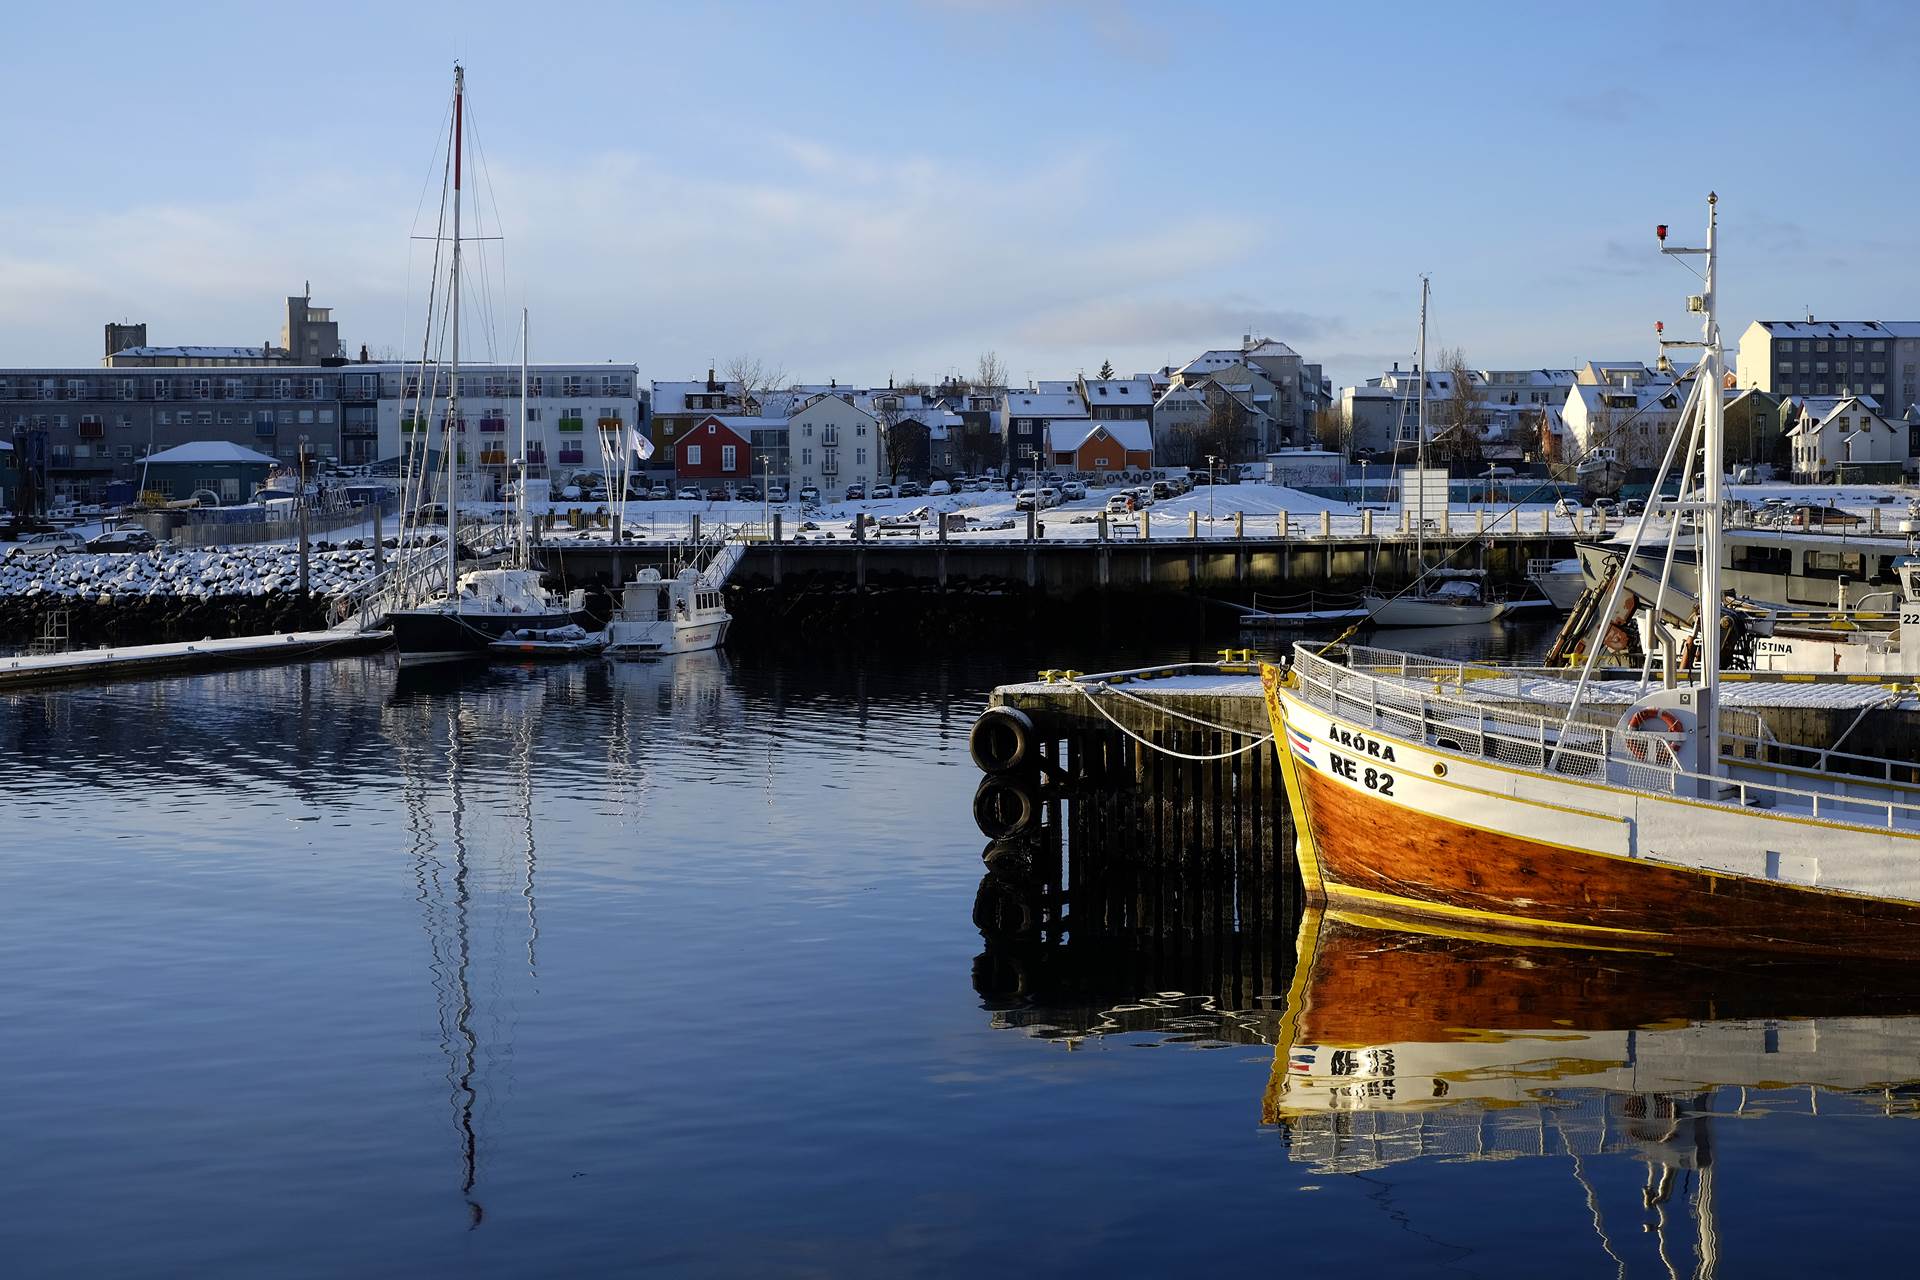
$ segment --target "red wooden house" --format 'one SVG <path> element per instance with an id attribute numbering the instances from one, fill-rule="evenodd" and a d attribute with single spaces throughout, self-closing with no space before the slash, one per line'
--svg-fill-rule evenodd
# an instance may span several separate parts
<path id="1" fill-rule="evenodd" d="M 750 438 L 718 415 L 710 415 L 681 433 L 674 443 L 676 479 L 681 480 L 708 480 L 726 482 L 745 482 L 752 477 L 753 462 Z"/>

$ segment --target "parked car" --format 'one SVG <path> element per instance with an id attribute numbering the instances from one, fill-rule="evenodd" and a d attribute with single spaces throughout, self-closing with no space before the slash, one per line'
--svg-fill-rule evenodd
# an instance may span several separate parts
<path id="1" fill-rule="evenodd" d="M 34 534 L 20 540 L 17 545 L 22 554 L 39 555 L 78 553 L 88 551 L 88 541 L 69 530 Z"/>
<path id="2" fill-rule="evenodd" d="M 799 491 L 800 501 L 804 503 L 818 503 L 820 499 L 820 492 L 816 485 L 805 485 Z"/>
<path id="3" fill-rule="evenodd" d="M 852 484 L 847 487 L 845 494 L 846 499 L 850 501 L 859 500 L 864 500 L 866 496 L 866 491 L 864 486 L 860 484 Z"/>
<path id="4" fill-rule="evenodd" d="M 677 498 L 681 500 L 699 500 L 702 496 L 701 492 L 697 487 L 690 485 L 682 485 L 677 492 Z"/>
<path id="5" fill-rule="evenodd" d="M 705 496 L 709 502 L 723 502 L 728 500 L 728 494 L 724 487 L 715 486 L 707 490 Z"/>
<path id="6" fill-rule="evenodd" d="M 895 493 L 891 485 L 879 484 L 874 486 L 871 492 L 871 498 L 875 500 L 894 498 Z"/>
<path id="7" fill-rule="evenodd" d="M 776 484 L 769 487 L 766 494 L 767 500 L 776 504 L 788 502 L 788 491 L 784 486 Z"/>
<path id="8" fill-rule="evenodd" d="M 585 500 L 595 502 L 607 502 L 609 495 L 606 486 L 602 484 L 596 484 L 586 489 L 583 493 Z"/>
<path id="9" fill-rule="evenodd" d="M 950 533 L 965 530 L 970 522 L 970 518 L 967 514 L 958 512 L 946 513 L 946 526 Z"/>
<path id="10" fill-rule="evenodd" d="M 1022 489 L 1017 493 L 1014 505 L 1015 511 L 1026 511 L 1036 509 L 1037 495 L 1034 489 Z"/>
<path id="11" fill-rule="evenodd" d="M 908 498 L 924 496 L 926 491 L 919 483 L 910 480 L 901 483 L 898 487 L 898 496 L 902 498 Z"/>
<path id="12" fill-rule="evenodd" d="M 1640 516 L 1645 512 L 1646 504 L 1644 500 L 1638 498 L 1626 499 L 1621 507 L 1621 511 L 1624 516 L 1633 517 Z"/>
<path id="13" fill-rule="evenodd" d="M 1037 500 L 1042 509 L 1060 506 L 1062 499 L 1061 490 L 1049 485 L 1038 489 Z"/>
<path id="14" fill-rule="evenodd" d="M 1166 500 L 1176 495 L 1171 482 L 1164 480 L 1157 480 L 1152 483 L 1151 490 L 1151 496 L 1156 500 Z"/>
<path id="15" fill-rule="evenodd" d="M 760 501 L 762 496 L 759 486 L 750 482 L 740 486 L 737 492 L 737 496 L 740 500 L 749 501 Z"/>
<path id="16" fill-rule="evenodd" d="M 1106 505 L 1106 510 L 1109 514 L 1120 515 L 1128 515 L 1132 504 L 1132 498 L 1129 493 L 1123 492 L 1109 496 Z"/>
<path id="17" fill-rule="evenodd" d="M 107 531 L 84 544 L 89 552 L 143 552 L 153 550 L 158 544 L 153 535 L 143 528 L 133 527 Z"/>
<path id="18" fill-rule="evenodd" d="M 935 480 L 929 484 L 926 491 L 928 496 L 942 496 L 949 495 L 955 491 L 952 483 L 945 480 Z"/>
<path id="19" fill-rule="evenodd" d="M 1085 483 L 1075 480 L 1062 483 L 1060 490 L 1062 498 L 1066 500 L 1083 500 L 1089 495 Z"/>

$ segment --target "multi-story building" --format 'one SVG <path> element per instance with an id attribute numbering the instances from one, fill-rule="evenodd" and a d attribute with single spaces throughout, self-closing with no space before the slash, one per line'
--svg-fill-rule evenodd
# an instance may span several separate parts
<path id="1" fill-rule="evenodd" d="M 529 366 L 525 391 L 527 474 L 532 478 L 565 477 L 575 470 L 600 471 L 607 455 L 627 448 L 629 428 L 647 429 L 648 391 L 640 385 L 636 365 L 594 364 L 538 364 Z M 466 365 L 461 368 L 460 415 L 454 434 L 461 459 L 475 467 L 483 482 L 505 483 L 518 450 L 523 387 L 519 365 Z M 442 447 L 448 389 L 444 373 L 428 369 L 428 384 L 423 388 L 418 364 L 347 365 L 331 372 L 346 378 L 378 379 L 372 406 L 377 424 L 377 456 L 384 459 L 423 448 L 437 451 Z M 356 397 L 364 397 L 367 383 L 348 383 Z M 357 398 L 345 406 L 363 411 L 367 401 Z"/>
<path id="2" fill-rule="evenodd" d="M 880 423 L 875 415 L 855 402 L 857 393 L 847 390 L 816 394 L 787 419 L 788 466 L 794 488 L 815 486 L 826 499 L 844 494 L 849 485 L 871 486 L 881 475 Z"/>
<path id="3" fill-rule="evenodd" d="M 1789 430 L 1795 479 L 1805 482 L 1899 482 L 1907 469 L 1910 455 L 1907 424 L 1886 418 L 1871 396 L 1796 397 L 1789 403 L 1795 419 Z"/>
<path id="4" fill-rule="evenodd" d="M 719 380 L 711 367 L 704 381 L 656 381 L 651 384 L 651 435 L 659 458 L 675 457 L 674 445 L 680 435 L 710 415 L 741 416 L 748 412 L 740 382 Z"/>
<path id="5" fill-rule="evenodd" d="M 1273 402 L 1261 408 L 1276 424 L 1285 442 L 1302 443 L 1311 437 L 1317 414 L 1332 403 L 1331 389 L 1319 364 L 1307 362 L 1286 343 L 1245 334 L 1240 349 L 1218 349 L 1206 351 L 1169 375 L 1175 385 L 1191 384 L 1236 365 L 1244 365 L 1254 370 L 1276 390 Z"/>
<path id="6" fill-rule="evenodd" d="M 1810 318 L 1804 321 L 1755 321 L 1741 335 L 1736 366 L 1737 383 L 1779 395 L 1826 396 L 1869 395 L 1900 413 L 1920 400 L 1920 322 L 1841 321 L 1821 323 Z"/>
<path id="7" fill-rule="evenodd" d="M 1636 362 L 1590 362 L 1579 370 L 1559 416 L 1564 435 L 1563 460 L 1571 461 L 1597 446 L 1613 447 L 1636 478 L 1646 479 L 1660 463 L 1690 389 L 1688 377 L 1672 378 Z"/>
<path id="8" fill-rule="evenodd" d="M 1044 465 L 1050 451 L 1049 430 L 1056 421 L 1077 442 L 1084 433 L 1080 428 L 1090 416 L 1087 406 L 1071 382 L 1038 385 L 1034 390 L 1011 389 L 1006 392 L 1001 408 L 1006 466 L 1010 473 L 1034 469 L 1036 453 Z"/>
<path id="9" fill-rule="evenodd" d="M 191 441 L 224 440 L 293 462 L 303 449 L 322 462 L 343 458 L 341 378 L 350 371 L 331 367 L 282 367 L 266 370 L 231 367 L 102 368 L 93 366 L 61 369 L 0 369 L 0 435 L 23 436 L 43 431 L 47 450 L 47 483 L 52 497 L 99 498 L 112 480 L 137 480 L 139 461 L 151 452 Z"/>

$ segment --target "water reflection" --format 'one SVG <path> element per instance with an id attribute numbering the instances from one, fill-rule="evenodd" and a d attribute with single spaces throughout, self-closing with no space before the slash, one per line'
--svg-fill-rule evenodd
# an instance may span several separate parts
<path id="1" fill-rule="evenodd" d="M 1496 1161 L 1532 1158 L 1562 1164 L 1585 1205 L 1600 1249 L 1624 1271 L 1628 1265 L 1617 1224 L 1610 1229 L 1602 1204 L 1620 1199 L 1597 1184 L 1588 1160 L 1624 1156 L 1645 1166 L 1636 1200 L 1624 1206 L 1663 1269 L 1677 1276 L 1680 1245 L 1691 1249 L 1694 1275 L 1713 1275 L 1720 1250 L 1714 1196 L 1717 1126 L 1771 1114 L 1905 1116 L 1916 1114 L 1914 1086 L 1920 1079 L 1920 978 L 1908 971 L 1563 949 L 1379 928 L 1307 913 L 1299 937 L 1299 967 L 1276 1044 L 1264 1118 L 1283 1127 L 1290 1159 L 1320 1172 L 1367 1175 L 1413 1161 Z"/>

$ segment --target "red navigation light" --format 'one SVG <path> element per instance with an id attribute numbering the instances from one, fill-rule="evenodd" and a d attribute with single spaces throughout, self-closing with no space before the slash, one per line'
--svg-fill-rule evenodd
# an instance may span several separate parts
<path id="1" fill-rule="evenodd" d="M 1664 332 L 1664 321 L 1656 321 L 1656 333 L 1660 334 Z"/>
<path id="2" fill-rule="evenodd" d="M 1668 231 L 1668 224 L 1657 224 L 1656 229 L 1656 237 L 1663 243 L 1667 237 Z"/>

